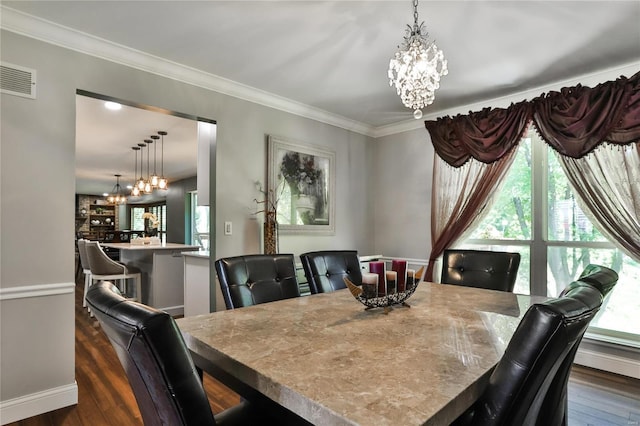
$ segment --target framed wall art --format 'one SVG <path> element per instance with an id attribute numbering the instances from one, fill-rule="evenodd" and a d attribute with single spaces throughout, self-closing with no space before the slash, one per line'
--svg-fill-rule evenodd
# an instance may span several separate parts
<path id="1" fill-rule="evenodd" d="M 304 145 L 275 136 L 269 136 L 268 145 L 268 184 L 269 194 L 276 208 L 276 214 L 279 234 L 296 233 L 312 233 L 335 234 L 335 152 L 323 148 Z"/>

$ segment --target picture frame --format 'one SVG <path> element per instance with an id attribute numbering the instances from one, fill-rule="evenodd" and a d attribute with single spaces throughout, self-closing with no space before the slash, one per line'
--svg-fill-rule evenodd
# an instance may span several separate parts
<path id="1" fill-rule="evenodd" d="M 321 147 L 304 145 L 300 143 L 272 135 L 268 136 L 268 192 L 271 203 L 275 207 L 279 234 L 320 234 L 331 235 L 335 234 L 335 152 Z"/>

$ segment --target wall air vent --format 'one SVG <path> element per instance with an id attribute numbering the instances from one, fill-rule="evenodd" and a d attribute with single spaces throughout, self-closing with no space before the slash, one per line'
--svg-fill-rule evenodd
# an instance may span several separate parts
<path id="1" fill-rule="evenodd" d="M 36 97 L 36 70 L 27 68 L 4 62 L 0 62 L 1 73 L 0 78 L 0 84 L 1 92 L 8 94 L 35 99 Z"/>

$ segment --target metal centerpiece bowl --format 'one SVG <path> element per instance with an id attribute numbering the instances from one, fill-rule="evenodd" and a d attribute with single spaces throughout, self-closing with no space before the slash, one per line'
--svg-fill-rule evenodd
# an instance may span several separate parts
<path id="1" fill-rule="evenodd" d="M 421 267 L 415 274 L 414 281 L 411 283 L 407 282 L 407 288 L 403 291 L 375 297 L 364 297 L 364 290 L 359 286 L 350 281 L 348 277 L 343 278 L 345 283 L 356 300 L 365 305 L 365 310 L 376 308 L 384 308 L 384 312 L 387 313 L 390 311 L 392 306 L 397 305 L 405 307 L 410 307 L 410 305 L 405 302 L 415 291 L 422 278 L 424 267 Z"/>

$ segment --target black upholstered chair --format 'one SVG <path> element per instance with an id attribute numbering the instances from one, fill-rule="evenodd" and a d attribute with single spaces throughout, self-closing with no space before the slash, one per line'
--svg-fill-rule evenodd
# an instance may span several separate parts
<path id="1" fill-rule="evenodd" d="M 542 410 L 549 413 L 545 418 L 552 424 L 567 425 L 567 406 L 568 402 L 567 389 L 567 385 L 573 361 L 582 337 L 575 345 L 556 375 L 548 391 Z M 559 297 L 563 297 L 575 288 L 583 287 L 587 285 L 591 285 L 600 291 L 604 299 L 617 283 L 618 279 L 618 274 L 611 269 L 598 265 L 590 264 L 584 270 L 578 279 L 567 286 L 561 293 Z"/>
<path id="2" fill-rule="evenodd" d="M 312 294 L 330 292 L 347 287 L 343 279 L 346 275 L 354 284 L 360 285 L 362 282 L 362 274 L 358 255 L 356 250 L 346 250 L 344 251 L 318 251 L 301 254 L 300 257 L 307 280 Z"/>
<path id="3" fill-rule="evenodd" d="M 520 253 L 471 250 L 462 250 L 450 249 L 444 251 L 441 283 L 512 292 L 517 278 L 517 274 L 520 262 Z"/>
<path id="4" fill-rule="evenodd" d="M 297 280 L 293 254 L 276 254 L 274 255 L 249 255 L 223 258 L 216 260 L 215 266 L 227 309 L 237 308 L 300 296 L 300 292 Z"/>
<path id="5" fill-rule="evenodd" d="M 503 356 L 491 374 L 488 385 L 478 400 L 452 424 L 457 426 L 466 425 L 488 426 L 509 425 L 537 425 L 554 426 L 567 424 L 567 382 L 577 349 L 590 322 L 600 308 L 604 297 L 613 287 L 617 281 L 617 274 L 609 269 L 605 274 L 596 275 L 587 272 L 575 282 L 570 284 L 559 298 L 531 306 L 527 311 L 515 332 Z M 599 282 L 598 286 L 590 285 L 589 280 Z M 607 289 L 603 294 L 600 289 Z"/>
<path id="6" fill-rule="evenodd" d="M 126 373 L 140 410 L 145 425 L 202 425 L 231 424 L 236 425 L 259 424 L 261 419 L 252 409 L 251 405 L 245 401 L 219 414 L 214 417 L 206 394 L 182 336 L 174 320 L 169 314 L 123 298 L 117 288 L 109 281 L 103 281 L 91 286 L 87 294 L 87 301 L 91 309 L 114 348 Z"/>

